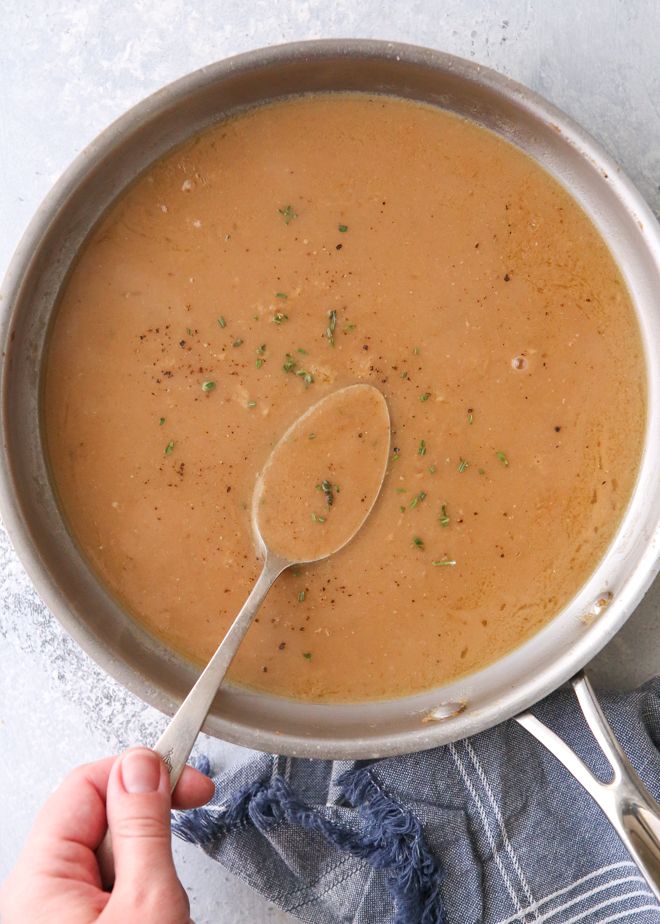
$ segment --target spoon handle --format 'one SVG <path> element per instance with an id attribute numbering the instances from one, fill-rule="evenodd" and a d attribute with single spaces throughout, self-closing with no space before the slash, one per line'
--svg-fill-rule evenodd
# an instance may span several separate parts
<path id="1" fill-rule="evenodd" d="M 162 758 L 170 774 L 171 789 L 174 790 L 217 692 L 238 649 L 272 584 L 290 563 L 271 555 L 266 558 L 263 569 L 247 599 L 206 667 L 171 720 L 165 731 L 153 748 Z"/>
<path id="2" fill-rule="evenodd" d="M 179 779 L 215 696 L 244 637 L 274 581 L 292 563 L 273 555 L 267 555 L 262 571 L 247 599 L 210 661 L 171 720 L 165 731 L 152 749 L 162 757 L 169 773 L 172 792 Z M 110 834 L 108 830 L 96 853 L 103 886 L 107 891 L 114 885 L 114 861 Z"/>

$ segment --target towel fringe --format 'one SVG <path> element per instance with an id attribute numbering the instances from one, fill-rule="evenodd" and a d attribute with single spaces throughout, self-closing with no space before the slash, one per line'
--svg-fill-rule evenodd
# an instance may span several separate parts
<path id="1" fill-rule="evenodd" d="M 369 768 L 358 768 L 345 773 L 338 779 L 338 787 L 345 800 L 357 810 L 361 823 L 359 830 L 350 830 L 321 815 L 318 811 L 301 801 L 282 777 L 277 776 L 270 780 L 257 780 L 244 787 L 229 800 L 223 812 L 212 812 L 202 808 L 193 810 L 177 817 L 173 823 L 173 831 L 184 840 L 208 848 L 226 834 L 251 824 L 263 834 L 282 821 L 317 833 L 337 848 L 368 863 L 373 869 L 385 872 L 390 893 L 394 903 L 396 924 L 445 924 L 445 913 L 440 890 L 443 876 L 436 860 L 426 844 L 421 824 L 414 814 L 383 792 L 373 778 Z"/>

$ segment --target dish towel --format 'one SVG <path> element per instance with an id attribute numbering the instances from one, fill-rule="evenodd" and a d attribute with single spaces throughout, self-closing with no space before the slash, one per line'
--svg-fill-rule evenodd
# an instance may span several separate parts
<path id="1" fill-rule="evenodd" d="M 179 836 L 202 847 L 207 853 L 291 915 L 311 924 L 554 924 L 606 924 L 629 921 L 638 924 L 660 924 L 660 906 L 602 813 L 563 766 L 516 722 L 510 721 L 468 739 L 425 752 L 370 762 L 337 762 L 284 758 L 260 753 L 232 773 L 215 775 L 216 797 L 210 807 L 176 815 L 175 830 Z M 631 694 L 602 696 L 600 702 L 621 744 L 652 795 L 660 798 L 660 677 Z M 565 687 L 535 707 L 534 713 L 561 735 L 602 779 L 609 778 L 608 767 L 589 731 L 572 692 Z M 200 768 L 209 771 L 208 762 L 202 759 Z"/>

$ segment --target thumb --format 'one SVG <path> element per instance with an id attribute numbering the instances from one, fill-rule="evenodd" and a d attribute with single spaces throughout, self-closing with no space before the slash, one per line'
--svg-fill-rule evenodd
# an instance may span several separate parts
<path id="1" fill-rule="evenodd" d="M 106 808 L 114 855 L 116 880 L 115 891 L 127 893 L 136 899 L 147 891 L 161 891 L 169 886 L 179 886 L 172 856 L 170 822 L 171 801 L 169 777 L 163 761 L 156 753 L 145 748 L 135 748 L 125 752 L 114 765 L 108 783 Z"/>

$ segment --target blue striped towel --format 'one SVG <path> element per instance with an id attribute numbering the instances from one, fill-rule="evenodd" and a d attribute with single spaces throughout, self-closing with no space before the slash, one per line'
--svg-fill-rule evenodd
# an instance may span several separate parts
<path id="1" fill-rule="evenodd" d="M 635 924 L 660 924 L 660 906 L 598 807 L 553 756 L 512 720 L 466 740 L 426 752 L 371 762 L 336 762 L 283 758 L 259 753 L 237 770 L 216 776 L 216 797 L 210 807 L 176 816 L 175 830 L 178 835 L 201 846 L 208 854 L 290 914 L 311 924 L 554 924 L 610 924 L 629 921 Z M 603 708 L 632 763 L 654 797 L 660 797 L 660 677 L 633 693 L 602 697 Z M 534 712 L 562 736 L 597 774 L 607 779 L 608 769 L 569 689 L 562 689 L 538 705 Z"/>

